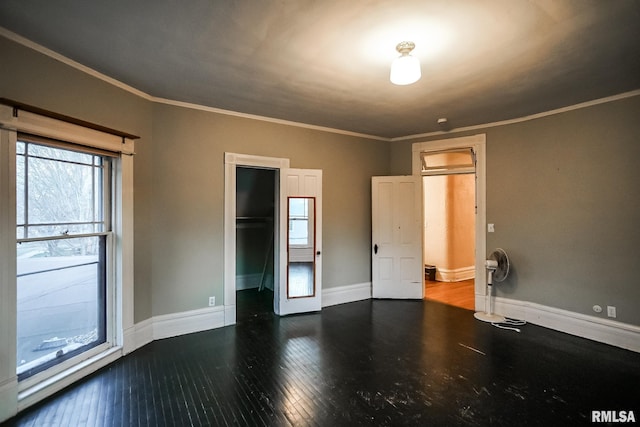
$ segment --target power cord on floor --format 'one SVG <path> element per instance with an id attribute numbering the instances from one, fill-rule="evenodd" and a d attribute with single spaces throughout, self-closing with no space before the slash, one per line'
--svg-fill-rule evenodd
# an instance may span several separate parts
<path id="1" fill-rule="evenodd" d="M 502 329 L 511 330 L 520 333 L 522 329 L 515 327 L 518 326 L 522 326 L 526 324 L 527 322 L 523 320 L 513 319 L 509 318 L 505 318 L 505 321 L 496 323 L 492 323 L 492 325 L 498 328 Z"/>

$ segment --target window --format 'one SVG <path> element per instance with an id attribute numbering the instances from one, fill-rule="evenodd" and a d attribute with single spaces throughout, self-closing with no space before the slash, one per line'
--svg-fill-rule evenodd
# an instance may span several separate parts
<path id="1" fill-rule="evenodd" d="M 107 365 L 137 347 L 133 311 L 133 178 L 135 141 L 138 136 L 2 98 L 0 104 L 0 258 L 0 361 L 0 377 L 3 399 L 0 416 L 6 408 L 10 413 L 42 400 L 75 381 Z"/>
<path id="2" fill-rule="evenodd" d="M 109 292 L 107 281 L 112 228 L 111 223 L 111 157 L 105 153 L 19 134 L 16 148 L 17 309 L 17 376 L 22 380 L 107 342 L 109 338 L 107 323 Z"/>
<path id="3" fill-rule="evenodd" d="M 462 149 L 456 149 L 441 151 L 425 152 L 421 153 L 422 171 L 422 175 L 431 175 L 461 173 L 474 173 L 475 169 L 475 154 L 472 148 L 464 148 Z"/>

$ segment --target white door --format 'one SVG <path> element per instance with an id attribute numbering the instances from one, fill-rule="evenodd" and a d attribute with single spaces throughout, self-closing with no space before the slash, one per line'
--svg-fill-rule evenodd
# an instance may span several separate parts
<path id="1" fill-rule="evenodd" d="M 418 178 L 411 176 L 393 176 L 389 177 L 372 177 L 372 298 L 390 298 L 419 299 L 423 298 L 423 279 L 421 229 L 420 184 Z"/>
<path id="2" fill-rule="evenodd" d="M 321 310 L 322 272 L 321 254 L 322 246 L 322 170 L 295 169 L 285 168 L 280 170 L 280 278 L 275 297 L 277 302 L 276 313 L 280 315 L 317 311 Z"/>

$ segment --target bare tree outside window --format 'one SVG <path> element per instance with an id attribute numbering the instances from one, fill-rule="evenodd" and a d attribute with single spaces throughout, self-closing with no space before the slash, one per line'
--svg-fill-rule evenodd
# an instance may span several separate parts
<path id="1" fill-rule="evenodd" d="M 19 379 L 29 376 L 104 341 L 105 329 L 106 250 L 105 197 L 106 161 L 102 156 L 29 142 L 18 141 L 16 164 L 18 306 L 17 327 L 18 331 L 17 368 Z"/>

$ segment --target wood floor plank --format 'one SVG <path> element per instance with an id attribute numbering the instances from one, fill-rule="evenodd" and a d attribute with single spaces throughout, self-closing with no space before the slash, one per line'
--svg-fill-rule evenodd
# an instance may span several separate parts
<path id="1" fill-rule="evenodd" d="M 321 313 L 281 317 L 268 312 L 241 315 L 238 325 L 152 342 L 6 422 L 6 426 L 239 426 L 478 425 L 508 426 L 589 424 L 592 410 L 635 410 L 640 419 L 640 355 L 531 325 L 522 326 L 522 333 L 501 330 L 475 320 L 469 311 L 430 300 L 418 301 L 368 300 L 323 309 Z"/>
<path id="2" fill-rule="evenodd" d="M 475 310 L 475 302 L 474 279 L 455 282 L 425 281 L 425 299 L 427 299 L 462 308 L 469 310 Z"/>

